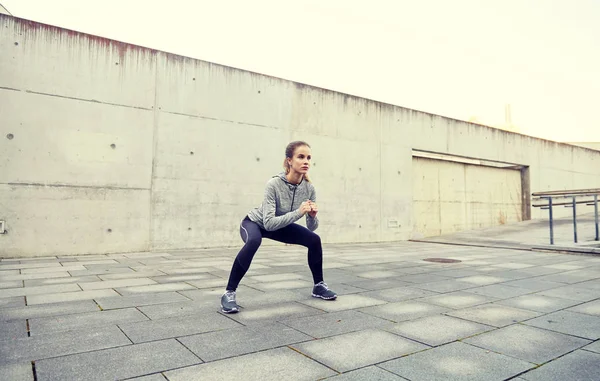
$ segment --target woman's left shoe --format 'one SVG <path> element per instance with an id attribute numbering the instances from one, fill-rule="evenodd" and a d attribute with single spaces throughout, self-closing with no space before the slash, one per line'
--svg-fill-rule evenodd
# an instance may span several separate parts
<path id="1" fill-rule="evenodd" d="M 337 298 L 337 294 L 334 291 L 330 290 L 325 282 L 322 281 L 317 284 L 314 287 L 312 292 L 312 296 L 316 298 L 321 298 L 327 300 L 333 300 Z"/>

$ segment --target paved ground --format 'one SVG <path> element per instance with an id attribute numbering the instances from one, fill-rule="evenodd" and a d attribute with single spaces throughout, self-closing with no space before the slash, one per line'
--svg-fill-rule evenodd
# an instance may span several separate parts
<path id="1" fill-rule="evenodd" d="M 419 240 L 425 242 L 468 244 L 498 247 L 552 250 L 561 251 L 567 250 L 600 254 L 600 241 L 596 241 L 595 226 L 595 217 L 593 213 L 578 216 L 577 222 L 578 242 L 574 243 L 573 222 L 571 217 L 562 218 L 554 220 L 554 232 L 555 244 L 550 246 L 550 236 L 548 219 L 542 219 L 526 221 L 520 223 L 470 231 L 466 231 L 435 237 L 424 238 Z"/>
<path id="2" fill-rule="evenodd" d="M 192 252 L 52 257 L 27 260 L 2 259 L 0 263 L 0 380 L 35 380 L 102 380 L 131 379 L 148 381 L 169 380 L 398 380 L 600 380 L 600 257 L 411 242 L 391 244 L 325 245 L 326 280 L 341 296 L 334 302 L 310 298 L 311 283 L 304 249 L 293 246 L 262 247 L 238 292 L 238 302 L 245 308 L 237 316 L 218 313 L 218 304 L 235 251 L 221 249 Z M 423 260 L 431 257 L 456 259 L 462 262 L 443 265 Z"/>

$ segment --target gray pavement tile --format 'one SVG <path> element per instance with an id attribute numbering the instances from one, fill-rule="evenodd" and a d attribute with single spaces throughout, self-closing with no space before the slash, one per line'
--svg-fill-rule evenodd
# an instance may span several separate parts
<path id="1" fill-rule="evenodd" d="M 535 318 L 541 314 L 537 312 L 507 307 L 495 304 L 487 304 L 460 310 L 449 311 L 445 314 L 448 315 L 496 327 L 502 327 L 516 323 L 525 320 Z"/>
<path id="2" fill-rule="evenodd" d="M 571 271 L 552 274 L 546 275 L 539 277 L 540 280 L 570 284 L 593 280 L 600 278 L 600 271 L 582 271 L 578 270 L 576 271 Z"/>
<path id="3" fill-rule="evenodd" d="M 188 283 L 182 282 L 177 282 L 175 283 L 154 284 L 143 286 L 137 286 L 118 288 L 115 289 L 119 294 L 124 295 L 134 295 L 142 293 L 157 293 L 173 291 L 191 290 L 195 290 L 196 288 Z"/>
<path id="4" fill-rule="evenodd" d="M 564 270 L 553 269 L 545 267 L 541 266 L 543 267 L 533 267 L 517 270 L 515 271 L 522 274 L 526 274 L 530 276 L 541 276 L 551 274 L 555 274 L 563 271 Z"/>
<path id="5" fill-rule="evenodd" d="M 2 309 L 7 308 L 25 306 L 25 297 L 20 296 L 18 297 L 0 298 L 0 320 L 2 320 L 1 316 L 2 310 Z"/>
<path id="6" fill-rule="evenodd" d="M 469 277 L 455 278 L 458 282 L 465 282 L 477 286 L 481 286 L 494 284 L 508 281 L 511 279 L 500 277 L 495 274 L 491 275 L 485 274 L 478 274 L 480 275 L 467 276 Z"/>
<path id="7" fill-rule="evenodd" d="M 248 308 L 242 308 L 240 313 L 227 315 L 232 319 L 245 325 L 252 324 L 264 324 L 268 322 L 280 321 L 294 317 L 301 317 L 318 315 L 324 313 L 323 311 L 298 303 L 286 303 L 288 304 L 266 305 L 253 306 Z"/>
<path id="8" fill-rule="evenodd" d="M 51 273 L 33 274 L 20 274 L 6 275 L 0 278 L 2 281 L 21 280 L 45 279 L 70 277 L 71 275 L 66 271 L 62 272 Z"/>
<path id="9" fill-rule="evenodd" d="M 542 295 L 580 301 L 587 302 L 595 299 L 600 298 L 600 289 L 596 290 L 576 287 L 578 285 L 572 285 L 570 286 L 566 286 L 549 290 L 542 291 L 537 293 L 538 295 Z"/>
<path id="10" fill-rule="evenodd" d="M 408 286 L 410 286 L 414 283 L 403 282 L 400 278 L 395 278 L 389 279 L 360 280 L 362 281 L 346 281 L 342 280 L 340 283 L 359 288 L 371 291 L 374 290 L 378 290 Z"/>
<path id="11" fill-rule="evenodd" d="M 382 319 L 353 310 L 347 311 L 335 312 L 307 317 L 282 320 L 281 322 L 300 331 L 317 338 L 321 338 L 372 328 L 383 328 L 394 324 L 387 320 Z"/>
<path id="12" fill-rule="evenodd" d="M 344 372 L 374 364 L 423 350 L 429 347 L 400 337 L 391 333 L 374 329 L 369 329 L 294 345 L 291 346 L 309 357 L 339 372 Z"/>
<path id="13" fill-rule="evenodd" d="M 364 292 L 360 293 L 361 296 L 366 296 L 385 301 L 392 302 L 396 302 L 413 299 L 421 298 L 427 296 L 434 295 L 438 295 L 440 294 L 431 291 L 423 290 L 417 288 L 411 287 L 398 287 L 386 289 Z"/>
<path id="14" fill-rule="evenodd" d="M 105 326 L 109 325 L 113 325 L 130 322 L 148 321 L 147 317 L 135 308 L 127 308 L 129 309 L 109 310 L 66 315 L 29 319 L 29 327 L 31 336 L 37 336 L 41 334 L 46 334 L 56 332 Z"/>
<path id="15" fill-rule="evenodd" d="M 15 288 L 24 287 L 23 281 L 19 280 L 14 280 L 16 281 L 0 281 L 0 289 Z"/>
<path id="16" fill-rule="evenodd" d="M 184 337 L 178 340 L 199 357 L 206 362 L 237 356 L 310 340 L 314 339 L 312 337 L 279 323 L 268 323 L 263 325 L 241 326 L 237 328 L 232 328 L 220 331 Z"/>
<path id="17" fill-rule="evenodd" d="M 68 277 L 53 278 L 47 279 L 43 279 L 25 280 L 24 282 L 26 287 L 40 286 L 70 283 L 75 283 L 96 282 L 101 280 L 96 276 L 72 277 Z"/>
<path id="18" fill-rule="evenodd" d="M 516 287 L 528 290 L 534 292 L 547 290 L 564 286 L 564 284 L 559 283 L 555 282 L 543 281 L 535 279 L 524 279 L 509 281 L 502 284 L 506 286 Z"/>
<path id="19" fill-rule="evenodd" d="M 194 290 L 188 290 L 180 291 L 179 293 L 194 301 L 204 301 L 208 300 L 219 301 L 225 291 L 225 287 L 219 287 L 217 288 Z M 237 299 L 237 303 L 242 306 L 244 301 L 253 296 L 262 296 L 267 295 L 273 292 L 279 292 L 279 290 L 275 291 L 270 291 L 268 294 L 263 291 L 244 285 L 238 287 L 236 291 Z"/>
<path id="20" fill-rule="evenodd" d="M 174 303 L 143 306 L 137 307 L 140 311 L 153 320 L 192 315 L 200 313 L 212 312 L 220 308 L 220 300 L 213 297 L 212 299 Z"/>
<path id="21" fill-rule="evenodd" d="M 383 329 L 408 338 L 431 346 L 437 346 L 468 337 L 480 333 L 496 329 L 493 327 L 460 319 L 442 315 L 437 315 L 399 323 Z"/>
<path id="22" fill-rule="evenodd" d="M 164 276 L 166 274 L 158 270 L 145 269 L 141 271 L 128 272 L 112 274 L 100 274 L 96 276 L 102 280 L 114 280 L 125 279 L 142 278 Z"/>
<path id="23" fill-rule="evenodd" d="M 167 381 L 166 377 L 161 373 L 157 373 L 140 377 L 128 378 L 127 381 Z"/>
<path id="24" fill-rule="evenodd" d="M 267 282 L 284 281 L 302 279 L 309 279 L 304 275 L 296 273 L 279 273 L 277 274 L 265 275 L 249 277 L 248 278 L 255 281 L 262 282 Z"/>
<path id="25" fill-rule="evenodd" d="M 304 280 L 297 280 L 282 281 L 270 282 L 263 282 L 252 284 L 253 288 L 263 291 L 279 290 L 294 289 L 302 288 L 310 291 L 314 287 L 314 283 Z"/>
<path id="26" fill-rule="evenodd" d="M 321 310 L 330 312 L 354 309 L 370 306 L 385 304 L 386 302 L 382 300 L 357 294 L 352 294 L 348 295 L 339 295 L 336 300 L 324 300 L 316 298 L 312 298 L 307 300 L 301 300 L 298 302 Z"/>
<path id="27" fill-rule="evenodd" d="M 51 268 L 62 267 L 61 264 L 55 261 L 53 262 L 33 263 L 30 261 L 25 261 L 25 263 L 15 263 L 5 264 L 5 262 L 1 262 L 0 266 L 0 270 L 16 270 L 25 269 L 46 268 Z"/>
<path id="28" fill-rule="evenodd" d="M 597 353 L 599 353 L 600 355 L 600 340 L 598 340 L 583 348 L 581 349 L 583 349 Z"/>
<path id="29" fill-rule="evenodd" d="M 463 342 L 526 361 L 537 364 L 541 364 L 561 356 L 576 349 L 580 348 L 590 343 L 590 341 L 546 330 L 518 324 L 488 332 L 462 341 Z"/>
<path id="30" fill-rule="evenodd" d="M 600 280 L 596 279 L 596 280 L 587 281 L 575 284 L 577 288 L 580 288 L 592 290 L 600 290 Z"/>
<path id="31" fill-rule="evenodd" d="M 535 294 L 529 294 L 510 299 L 500 300 L 494 303 L 501 305 L 540 312 L 552 312 L 564 309 L 582 302 L 567 299 L 557 298 Z"/>
<path id="32" fill-rule="evenodd" d="M 196 281 L 213 279 L 221 279 L 213 275 L 206 273 L 200 274 L 194 274 L 174 275 L 151 276 L 150 279 L 158 283 L 170 283 L 181 282 Z"/>
<path id="33" fill-rule="evenodd" d="M 582 350 L 577 350 L 560 358 L 541 366 L 522 375 L 521 378 L 528 381 L 556 381 L 575 380 L 588 381 L 600 379 L 600 354 L 595 353 Z"/>
<path id="34" fill-rule="evenodd" d="M 406 379 L 376 366 L 370 366 L 345 373 L 325 379 L 328 381 L 366 381 L 364 380 L 373 381 L 397 381 L 406 380 Z"/>
<path id="35" fill-rule="evenodd" d="M 4 322 L 0 321 L 0 341 L 2 341 L 28 337 L 27 332 L 26 320 L 14 320 L 16 321 Z"/>
<path id="36" fill-rule="evenodd" d="M 596 340 L 600 338 L 600 325 L 597 317 L 568 311 L 559 311 L 524 322 L 527 325 L 532 326 L 579 337 L 592 340 Z"/>
<path id="37" fill-rule="evenodd" d="M 496 284 L 492 285 L 484 286 L 481 287 L 469 289 L 468 292 L 476 294 L 488 296 L 493 297 L 499 299 L 506 299 L 515 297 L 527 294 L 533 293 L 533 291 L 526 289 L 518 287 L 506 286 L 502 284 Z"/>
<path id="38" fill-rule="evenodd" d="M 336 374 L 332 370 L 288 348 L 279 348 L 250 354 L 237 357 L 165 372 L 169 381 L 202 381 L 209 380 L 214 381 L 229 380 L 242 374 L 244 381 L 277 381 L 286 380 L 311 381 L 324 378 Z"/>
<path id="39" fill-rule="evenodd" d="M 128 378 L 171 369 L 197 364 L 203 362 L 175 340 L 165 340 L 156 342 L 132 345 L 43 360 L 36 362 L 36 372 L 40 381 L 53 380 L 84 380 L 88 381 L 101 380 L 114 380 Z"/>
<path id="40" fill-rule="evenodd" d="M 557 264 L 547 265 L 542 267 L 551 269 L 555 269 L 568 271 L 573 270 L 577 270 L 585 267 L 585 265 L 581 264 L 581 265 L 566 263 L 559 263 Z"/>
<path id="41" fill-rule="evenodd" d="M 73 284 L 44 286 L 30 287 L 22 287 L 6 289 L 0 289 L 0 298 L 10 297 L 17 296 L 25 296 L 56 293 L 74 291 L 79 291 L 81 290 L 77 285 Z"/>
<path id="42" fill-rule="evenodd" d="M 211 279 L 195 280 L 190 280 L 185 282 L 199 289 L 216 288 L 220 288 L 224 290 L 227 285 L 228 279 L 215 277 Z M 244 284 L 249 284 L 243 280 Z"/>
<path id="43" fill-rule="evenodd" d="M 506 269 L 522 269 L 530 267 L 534 267 L 534 265 L 524 263 L 512 262 L 508 262 L 506 263 L 502 263 L 491 265 L 494 267 L 498 267 Z"/>
<path id="44" fill-rule="evenodd" d="M 345 284 L 341 282 L 333 282 L 327 283 L 331 289 L 335 291 L 339 295 L 346 295 L 353 294 L 362 293 L 366 291 L 365 289 Z M 312 285 L 306 292 L 307 297 L 311 295 Z"/>
<path id="45" fill-rule="evenodd" d="M 0 379 L 8 381 L 34 381 L 32 365 L 30 362 L 21 362 L 19 363 L 14 363 L 10 364 L 0 365 Z"/>
<path id="46" fill-rule="evenodd" d="M 83 276 L 96 275 L 101 276 L 99 275 L 116 274 L 122 274 L 126 273 L 129 274 L 133 274 L 136 272 L 132 268 L 124 267 L 110 267 L 112 268 L 98 269 L 90 270 L 86 269 L 80 270 L 69 270 L 70 276 Z"/>
<path id="47" fill-rule="evenodd" d="M 19 270 L 4 270 L 0 269 L 0 280 L 5 280 L 4 278 L 7 276 L 12 276 L 21 274 Z"/>
<path id="48" fill-rule="evenodd" d="M 85 283 L 81 283 L 80 287 L 84 290 L 114 289 L 117 288 L 135 286 L 139 286 L 157 284 L 156 282 L 148 278 L 134 278 L 132 279 L 110 280 Z"/>
<path id="49" fill-rule="evenodd" d="M 135 343 L 151 341 L 179 337 L 208 332 L 234 328 L 239 326 L 239 324 L 223 315 L 213 311 L 194 315 L 174 318 L 154 320 L 131 323 L 120 323 L 119 326 L 124 333 Z"/>
<path id="50" fill-rule="evenodd" d="M 34 361 L 46 358 L 61 356 L 82 352 L 85 352 L 131 344 L 131 342 L 117 326 L 109 326 L 99 328 L 62 332 L 52 334 L 36 336 L 13 340 L 0 342 L 0 364 L 12 363 L 26 361 Z"/>
<path id="51" fill-rule="evenodd" d="M 374 270 L 370 271 L 361 271 L 353 273 L 358 277 L 360 278 L 373 279 L 396 278 L 398 278 L 403 275 L 401 274 L 393 271 L 387 270 Z"/>
<path id="52" fill-rule="evenodd" d="M 23 306 L 12 308 L 6 308 L 0 309 L 0 321 L 6 321 L 22 319 L 28 319 L 61 315 L 73 314 L 87 312 L 99 311 L 99 307 L 92 301 L 81 301 L 62 303 L 49 304 L 29 306 Z"/>
<path id="53" fill-rule="evenodd" d="M 478 286 L 465 282 L 460 282 L 455 279 L 450 280 L 419 284 L 413 286 L 425 290 L 432 291 L 440 293 L 444 293 L 463 290 L 470 289 Z"/>
<path id="54" fill-rule="evenodd" d="M 442 294 L 437 294 L 419 299 L 418 301 L 437 305 L 454 309 L 459 309 L 474 306 L 491 302 L 497 300 L 496 298 L 460 291 Z"/>
<path id="55" fill-rule="evenodd" d="M 578 305 L 579 306 L 572 307 L 567 309 L 567 311 L 569 311 L 586 314 L 595 316 L 600 317 L 600 299 L 594 301 Z M 600 325 L 600 321 L 599 319 L 599 323 Z"/>
<path id="56" fill-rule="evenodd" d="M 38 295 L 27 296 L 27 305 L 43 304 L 63 302 L 93 299 L 116 296 L 118 295 L 112 288 L 107 290 L 102 290 L 80 291 Z"/>
<path id="57" fill-rule="evenodd" d="M 408 275 L 404 274 L 398 279 L 409 283 L 430 283 L 435 282 L 456 279 L 451 277 L 431 274 L 432 273 L 427 273 L 423 274 L 414 274 Z"/>
<path id="58" fill-rule="evenodd" d="M 456 342 L 390 361 L 377 365 L 382 368 L 413 381 L 432 381 L 437 380 L 442 381 L 455 380 L 486 381 L 505 380 L 536 366 L 530 363 L 468 345 L 460 342 Z"/>
<path id="59" fill-rule="evenodd" d="M 188 301 L 191 300 L 176 292 L 164 292 L 166 293 L 147 294 L 128 296 L 121 296 L 105 298 L 95 298 L 96 301 L 101 308 L 105 310 L 109 309 L 113 309 L 131 307 L 160 304 L 173 303 Z"/>
<path id="60" fill-rule="evenodd" d="M 50 267 L 46 266 L 37 268 L 30 268 L 21 270 L 21 274 L 25 275 L 30 274 L 41 274 L 63 272 L 80 271 L 87 270 L 83 265 L 75 264 L 70 264 L 66 266 L 54 266 Z"/>
<path id="61" fill-rule="evenodd" d="M 448 308 L 416 301 L 401 301 L 403 302 L 389 303 L 384 305 L 362 308 L 358 311 L 395 322 L 410 320 L 431 315 L 436 315 L 448 311 Z"/>

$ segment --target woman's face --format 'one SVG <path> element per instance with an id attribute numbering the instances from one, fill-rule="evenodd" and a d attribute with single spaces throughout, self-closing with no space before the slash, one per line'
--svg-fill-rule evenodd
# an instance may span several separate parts
<path id="1" fill-rule="evenodd" d="M 290 164 L 291 170 L 297 172 L 301 174 L 306 174 L 310 168 L 311 154 L 311 149 L 307 146 L 298 146 L 295 151 L 292 159 L 288 159 L 288 163 Z"/>

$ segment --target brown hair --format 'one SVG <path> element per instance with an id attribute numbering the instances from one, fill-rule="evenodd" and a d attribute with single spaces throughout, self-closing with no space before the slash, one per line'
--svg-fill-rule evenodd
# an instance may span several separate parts
<path id="1" fill-rule="evenodd" d="M 290 143 L 286 146 L 285 153 L 285 158 L 283 163 L 283 167 L 285 171 L 286 174 L 288 174 L 290 170 L 290 167 L 287 160 L 289 158 L 293 158 L 294 153 L 297 148 L 302 146 L 306 146 L 310 148 L 309 144 L 303 141 L 294 141 Z M 304 179 L 309 182 L 311 182 L 310 178 L 309 178 L 308 174 L 304 174 Z"/>

